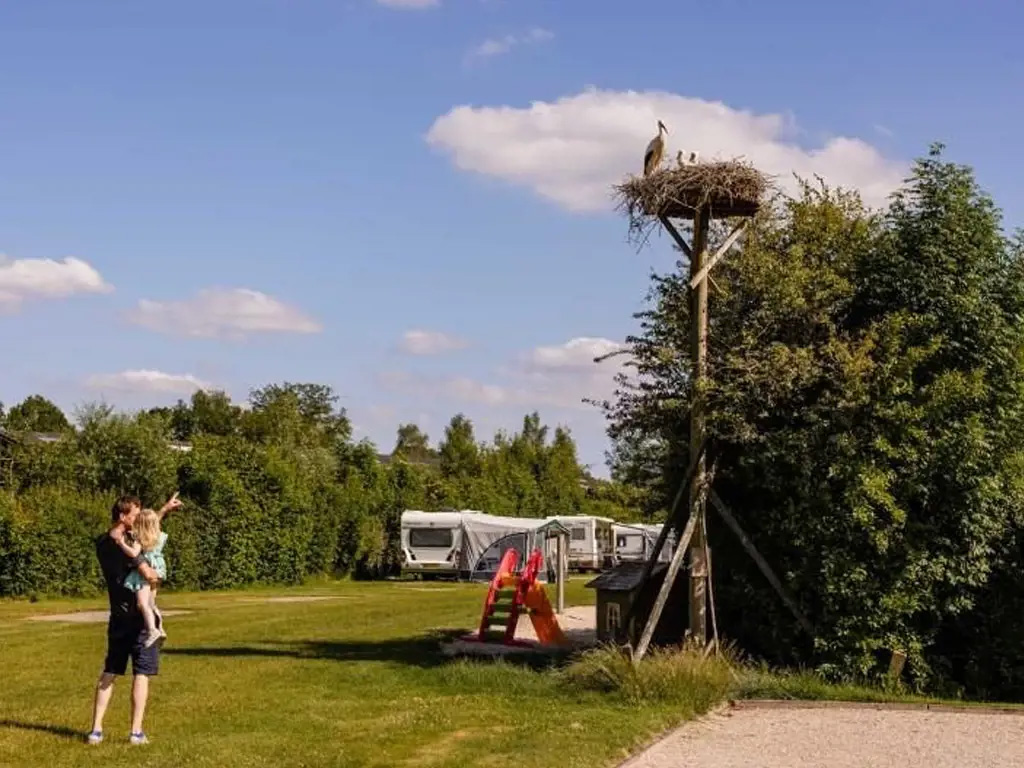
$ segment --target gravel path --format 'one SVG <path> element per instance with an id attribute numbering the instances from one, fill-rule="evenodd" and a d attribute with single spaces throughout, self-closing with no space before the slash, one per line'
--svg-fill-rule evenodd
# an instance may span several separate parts
<path id="1" fill-rule="evenodd" d="M 916 710 L 887 710 L 843 708 L 801 709 L 749 709 L 737 708 L 686 725 L 625 764 L 622 768 L 897 768 L 1019 768 L 1024 765 L 1024 715 Z"/>

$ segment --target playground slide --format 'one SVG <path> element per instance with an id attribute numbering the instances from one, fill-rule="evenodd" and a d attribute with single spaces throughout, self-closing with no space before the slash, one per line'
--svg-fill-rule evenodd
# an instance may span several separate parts
<path id="1" fill-rule="evenodd" d="M 530 619 L 538 639 L 542 645 L 568 645 L 568 641 L 559 625 L 544 588 L 541 584 L 534 582 L 529 586 L 524 599 L 524 605 L 530 609 Z"/>

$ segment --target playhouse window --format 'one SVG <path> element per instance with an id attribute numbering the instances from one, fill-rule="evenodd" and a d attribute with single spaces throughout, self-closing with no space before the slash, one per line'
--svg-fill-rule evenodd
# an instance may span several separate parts
<path id="1" fill-rule="evenodd" d="M 620 605 L 616 603 L 608 603 L 606 606 L 606 614 L 605 629 L 610 634 L 614 634 L 620 628 L 621 620 Z"/>

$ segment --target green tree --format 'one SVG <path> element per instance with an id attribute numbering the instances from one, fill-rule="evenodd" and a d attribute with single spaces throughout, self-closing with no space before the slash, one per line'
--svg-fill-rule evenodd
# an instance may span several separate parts
<path id="1" fill-rule="evenodd" d="M 436 457 L 436 453 L 430 448 L 428 435 L 422 431 L 418 425 L 410 423 L 400 425 L 397 430 L 396 443 L 392 453 L 397 458 L 401 458 L 409 462 L 423 463 L 431 461 Z"/>
<path id="2" fill-rule="evenodd" d="M 334 407 L 337 397 L 329 386 L 314 384 L 293 384 L 287 382 L 281 385 L 270 385 L 253 391 L 249 398 L 253 409 L 241 417 L 241 428 L 250 439 L 265 442 L 280 442 L 298 445 L 334 447 L 338 444 L 347 442 L 351 436 L 351 426 L 344 410 L 335 411 Z"/>
<path id="3" fill-rule="evenodd" d="M 472 422 L 461 413 L 454 416 L 446 428 L 444 437 L 439 446 L 440 466 L 442 474 L 451 477 L 474 477 L 480 472 L 480 450 L 475 438 Z"/>
<path id="4" fill-rule="evenodd" d="M 344 409 L 336 410 L 335 406 L 339 398 L 330 386 L 312 383 L 284 383 L 265 386 L 250 393 L 250 402 L 254 411 L 268 410 L 283 399 L 294 399 L 299 413 L 306 424 L 314 426 L 335 441 L 348 441 L 351 436 L 351 426 Z"/>
<path id="5" fill-rule="evenodd" d="M 724 629 L 754 653 L 785 661 L 814 661 L 824 672 L 869 674 L 880 671 L 887 647 L 906 648 L 918 683 L 953 670 L 941 629 L 972 610 L 995 568 L 1020 499 L 1021 358 L 1024 305 L 1020 250 L 1004 238 L 995 204 L 978 189 L 969 169 L 944 162 L 937 148 L 919 163 L 887 212 L 872 215 L 853 194 L 806 186 L 798 198 L 767 210 L 756 220 L 742 250 L 729 256 L 716 271 L 710 304 L 709 429 L 718 463 L 716 490 L 731 503 L 751 537 L 796 594 L 819 631 L 813 647 L 806 642 L 732 537 L 713 526 L 717 600 Z M 629 342 L 639 377 L 620 381 L 620 393 L 610 409 L 616 477 L 646 481 L 656 507 L 664 508 L 688 463 L 688 417 L 690 397 L 688 281 L 679 273 L 653 277 L 650 308 L 639 316 L 641 330 Z"/>
<path id="6" fill-rule="evenodd" d="M 199 434 L 226 436 L 237 433 L 241 425 L 242 409 L 232 403 L 228 395 L 221 391 L 210 391 L 198 390 L 192 396 L 189 402 L 180 401 L 172 408 L 151 409 L 151 413 L 158 412 L 167 416 L 171 435 L 176 440 L 187 442 Z"/>
<path id="7" fill-rule="evenodd" d="M 568 429 L 559 426 L 555 431 L 552 443 L 545 452 L 539 478 L 539 489 L 549 515 L 574 515 L 582 512 L 584 498 L 583 473 L 577 457 L 576 446 Z"/>
<path id="8" fill-rule="evenodd" d="M 6 417 L 5 425 L 9 430 L 18 432 L 62 433 L 70 430 L 71 426 L 62 410 L 48 399 L 40 395 L 31 395 L 20 403 L 12 407 Z"/>

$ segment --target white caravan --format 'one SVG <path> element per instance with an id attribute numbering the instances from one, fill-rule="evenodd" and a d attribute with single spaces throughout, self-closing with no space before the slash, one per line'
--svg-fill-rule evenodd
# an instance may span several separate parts
<path id="1" fill-rule="evenodd" d="M 404 556 L 402 570 L 404 574 L 419 574 L 425 576 L 457 576 L 460 569 L 460 557 L 463 547 L 463 512 L 424 512 L 416 510 L 406 510 L 401 516 L 401 543 Z"/>
<path id="2" fill-rule="evenodd" d="M 410 510 L 403 512 L 401 520 L 401 538 L 403 553 L 402 575 L 439 576 L 479 579 L 488 579 L 492 577 L 505 551 L 509 548 L 518 549 L 520 565 L 535 547 L 542 547 L 546 564 L 554 565 L 555 542 L 548 540 L 546 529 L 552 526 L 552 520 L 492 516 L 475 511 L 426 512 Z"/>
<path id="3" fill-rule="evenodd" d="M 652 553 L 663 526 L 659 524 L 621 524 L 617 523 L 613 525 L 614 540 L 614 550 L 616 563 L 631 561 L 646 561 Z M 659 561 L 667 562 L 671 559 L 674 537 L 671 533 L 659 557 Z"/>
<path id="4" fill-rule="evenodd" d="M 614 521 L 608 518 L 589 516 L 556 516 L 548 519 L 556 520 L 570 531 L 569 556 L 569 568 L 580 571 L 597 571 L 614 565 L 615 553 L 613 530 Z"/>

